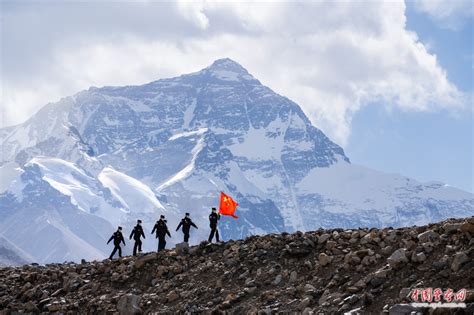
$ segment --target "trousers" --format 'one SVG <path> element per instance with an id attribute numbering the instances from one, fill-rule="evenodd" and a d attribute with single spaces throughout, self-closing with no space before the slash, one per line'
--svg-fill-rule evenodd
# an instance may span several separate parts
<path id="1" fill-rule="evenodd" d="M 159 237 L 158 246 L 158 251 L 161 251 L 165 249 L 166 243 L 165 237 L 163 236 L 164 237 Z"/>
<path id="2" fill-rule="evenodd" d="M 219 233 L 216 226 L 216 228 L 211 227 L 211 231 L 208 239 L 209 242 L 212 242 L 212 239 L 214 238 L 214 234 L 216 237 L 216 241 L 219 242 Z"/>
<path id="3" fill-rule="evenodd" d="M 115 245 L 115 246 L 111 254 L 110 255 L 109 259 L 113 259 L 112 258 L 117 251 L 118 250 L 119 257 L 122 257 L 122 251 L 120 245 Z"/>
<path id="4" fill-rule="evenodd" d="M 133 251 L 133 255 L 135 256 L 137 252 L 137 248 L 139 253 L 140 252 L 142 251 L 142 242 L 139 238 L 137 241 L 136 239 L 134 244 Z"/>

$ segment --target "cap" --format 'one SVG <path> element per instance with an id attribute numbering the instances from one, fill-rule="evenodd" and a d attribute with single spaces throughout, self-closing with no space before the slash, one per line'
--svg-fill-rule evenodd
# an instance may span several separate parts
<path id="1" fill-rule="evenodd" d="M 122 227 L 120 226 L 118 226 L 118 230 L 122 230 Z"/>
<path id="2" fill-rule="evenodd" d="M 187 213 L 185 213 L 185 216 L 189 216 L 190 215 L 187 211 Z"/>
<path id="3" fill-rule="evenodd" d="M 160 218 L 163 219 L 166 217 L 164 215 L 160 215 Z"/>
<path id="4" fill-rule="evenodd" d="M 137 220 L 137 223 L 142 223 L 142 220 L 138 219 L 140 220 Z"/>
<path id="5" fill-rule="evenodd" d="M 212 207 L 212 211 L 216 211 L 216 208 L 214 207 Z"/>

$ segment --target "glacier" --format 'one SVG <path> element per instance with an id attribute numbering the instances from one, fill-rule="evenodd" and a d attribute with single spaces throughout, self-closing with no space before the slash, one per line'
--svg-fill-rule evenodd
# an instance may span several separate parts
<path id="1" fill-rule="evenodd" d="M 345 228 L 420 225 L 453 217 L 474 216 L 474 194 L 436 182 L 423 183 L 401 175 L 381 172 L 351 163 L 344 150 L 313 125 L 298 105 L 262 84 L 237 62 L 226 58 L 217 60 L 210 66 L 197 72 L 160 80 L 137 86 L 91 88 L 42 107 L 36 114 L 22 124 L 0 129 L 1 156 L 0 161 L 0 234 L 23 260 L 43 263 L 106 258 L 111 248 L 104 244 L 119 224 L 127 238 L 136 220 L 141 218 L 147 238 L 144 242 L 145 251 L 156 250 L 157 242 L 150 233 L 153 225 L 162 213 L 167 217 L 172 236 L 169 247 L 182 241 L 182 235 L 174 230 L 185 212 L 189 212 L 200 229 L 192 231 L 190 242 L 195 244 L 207 238 L 209 231 L 207 218 L 211 207 L 218 206 L 220 190 L 230 194 L 239 204 L 237 213 L 239 219 L 224 217 L 219 225 L 222 239 L 235 239 L 257 234 L 302 231 L 335 227 Z M 132 246 L 127 243 L 124 253 L 129 254 Z"/>

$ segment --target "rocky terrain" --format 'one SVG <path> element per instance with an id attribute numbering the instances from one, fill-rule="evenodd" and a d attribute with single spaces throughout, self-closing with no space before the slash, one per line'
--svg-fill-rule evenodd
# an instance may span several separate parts
<path id="1" fill-rule="evenodd" d="M 409 314 L 409 292 L 415 288 L 467 289 L 466 308 L 450 309 L 451 314 L 473 314 L 474 308 L 474 217 L 464 219 L 454 219 L 419 227 L 345 230 L 337 229 L 255 236 L 241 240 L 215 244 L 205 242 L 189 248 L 183 244 L 160 253 L 148 253 L 138 258 L 126 257 L 120 259 L 88 262 L 40 265 L 33 264 L 20 267 L 0 267 L 0 314 L 19 313 L 116 313 L 124 314 L 153 313 L 158 314 L 197 313 L 230 314 L 291 312 L 314 313 L 374 313 Z M 445 314 L 447 309 L 438 309 L 434 312 L 419 308 L 423 314 Z"/>

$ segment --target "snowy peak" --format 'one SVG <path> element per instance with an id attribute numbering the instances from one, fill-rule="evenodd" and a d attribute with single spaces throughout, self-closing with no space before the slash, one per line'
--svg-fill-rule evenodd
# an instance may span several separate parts
<path id="1" fill-rule="evenodd" d="M 229 58 L 223 58 L 221 59 L 215 60 L 207 69 L 214 71 L 225 70 L 230 71 L 236 73 L 244 74 L 248 74 L 248 71 L 238 63 L 235 61 Z"/>
<path id="2" fill-rule="evenodd" d="M 223 81 L 240 81 L 244 80 L 251 81 L 257 81 L 247 70 L 238 63 L 228 58 L 224 58 L 214 61 L 210 66 L 206 68 L 201 71 L 203 73 L 209 74 L 213 77 Z"/>

